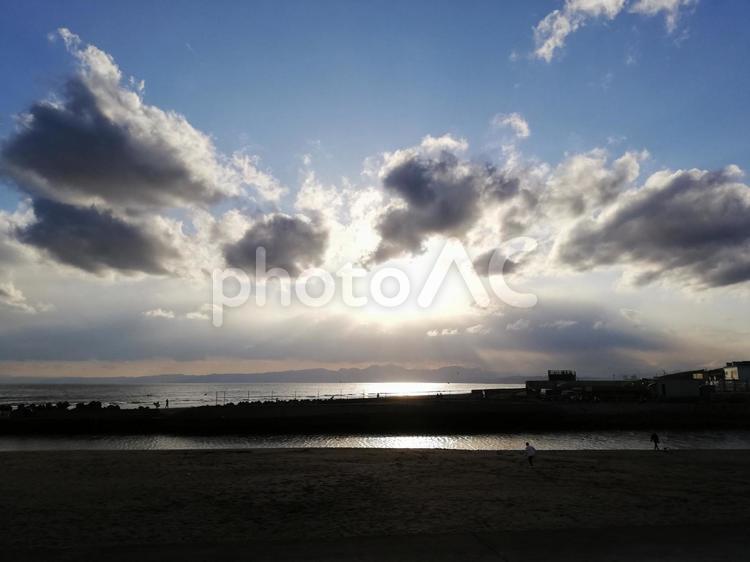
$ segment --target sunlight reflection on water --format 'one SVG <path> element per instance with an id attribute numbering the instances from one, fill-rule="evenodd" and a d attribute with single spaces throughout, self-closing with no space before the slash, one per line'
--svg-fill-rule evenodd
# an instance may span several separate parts
<path id="1" fill-rule="evenodd" d="M 599 432 L 561 432 L 517 433 L 482 435 L 310 435 L 268 436 L 185 436 L 167 435 L 69 436 L 0 436 L 0 451 L 61 450 L 154 450 L 288 448 L 387 448 L 412 449 L 503 450 L 520 450 L 526 441 L 530 441 L 540 450 L 565 450 L 648 449 L 652 446 L 649 440 L 650 432 L 628 431 L 603 431 Z M 663 447 L 677 449 L 750 449 L 750 431 L 733 430 L 729 431 L 659 431 Z"/>
<path id="2" fill-rule="evenodd" d="M 336 399 L 396 396 L 468 393 L 475 388 L 494 388 L 521 389 L 524 385 L 514 384 L 492 383 L 363 382 L 357 383 L 209 383 L 133 384 L 0 384 L 0 404 L 38 403 L 67 401 L 72 404 L 95 400 L 107 404 L 115 404 L 122 408 L 152 407 L 157 400 L 163 405 L 168 398 L 172 407 L 188 407 L 214 405 L 232 402 L 253 401 L 328 399 L 332 397 Z"/>

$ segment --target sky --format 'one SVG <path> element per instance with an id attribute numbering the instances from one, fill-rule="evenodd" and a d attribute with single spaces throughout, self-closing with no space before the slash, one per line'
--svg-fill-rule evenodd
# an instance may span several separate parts
<path id="1" fill-rule="evenodd" d="M 474 2 L 47 2 L 3 0 L 0 39 L 0 375 L 124 375 L 241 372 L 395 364 L 414 367 L 467 366 L 507 375 L 538 375 L 551 368 L 572 368 L 589 376 L 645 375 L 747 359 L 750 264 L 750 200 L 746 172 L 750 167 L 749 36 L 744 30 L 750 4 L 701 0 L 574 0 Z M 439 277 L 434 299 L 423 299 L 422 289 Z M 270 269 L 284 269 L 281 282 Z"/>

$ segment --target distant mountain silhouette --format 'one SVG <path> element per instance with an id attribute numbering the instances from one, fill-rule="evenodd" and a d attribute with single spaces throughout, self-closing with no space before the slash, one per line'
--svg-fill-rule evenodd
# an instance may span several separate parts
<path id="1" fill-rule="evenodd" d="M 231 373 L 200 375 L 172 374 L 163 374 L 143 376 L 85 377 L 0 376 L 0 384 L 94 384 L 99 383 L 122 384 L 211 383 L 289 382 L 303 383 L 348 382 L 407 382 L 474 383 L 481 382 L 504 383 L 518 383 L 527 380 L 528 376 L 506 376 L 476 368 L 450 366 L 433 369 L 410 369 L 395 365 L 372 365 L 364 368 L 320 369 L 310 369 L 255 373 Z"/>

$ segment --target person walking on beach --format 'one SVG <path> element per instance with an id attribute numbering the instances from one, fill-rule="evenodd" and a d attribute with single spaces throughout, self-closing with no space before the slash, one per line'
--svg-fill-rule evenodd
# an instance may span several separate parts
<path id="1" fill-rule="evenodd" d="M 659 450 L 659 444 L 660 440 L 658 435 L 654 432 L 651 436 L 650 440 L 653 442 L 654 446 L 654 450 Z"/>
<path id="2" fill-rule="evenodd" d="M 530 442 L 526 442 L 525 447 L 525 454 L 526 454 L 529 465 L 533 467 L 533 461 L 534 457 L 536 454 L 536 450 L 533 446 L 528 443 Z"/>

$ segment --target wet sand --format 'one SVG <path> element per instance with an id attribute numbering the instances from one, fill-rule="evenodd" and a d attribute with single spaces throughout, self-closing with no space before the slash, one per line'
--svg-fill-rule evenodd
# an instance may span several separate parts
<path id="1" fill-rule="evenodd" d="M 572 537 L 592 535 L 587 529 L 633 528 L 633 544 L 639 544 L 637 528 L 702 528 L 731 528 L 739 532 L 750 520 L 747 502 L 750 497 L 750 451 L 540 451 L 535 468 L 528 467 L 521 453 L 425 450 L 306 449 L 302 450 L 186 451 L 93 451 L 0 453 L 0 498 L 0 546 L 6 553 L 24 558 L 36 553 L 80 553 L 82 549 L 103 549 L 121 553 L 132 547 L 158 553 L 169 545 L 189 552 L 189 545 L 208 545 L 226 549 L 237 544 L 300 545 L 319 545 L 379 540 L 391 546 L 406 537 L 488 537 L 542 530 L 570 530 Z"/>

